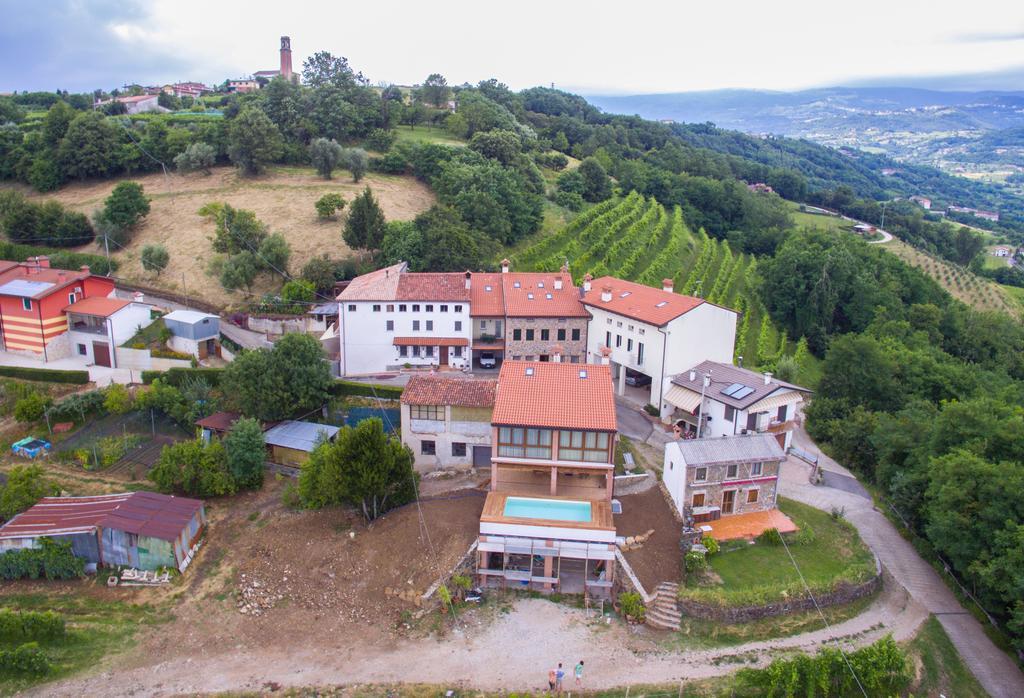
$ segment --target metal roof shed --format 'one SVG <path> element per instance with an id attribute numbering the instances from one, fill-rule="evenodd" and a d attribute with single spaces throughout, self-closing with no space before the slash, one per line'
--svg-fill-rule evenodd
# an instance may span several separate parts
<path id="1" fill-rule="evenodd" d="M 175 310 L 162 317 L 165 324 L 173 335 L 193 340 L 202 340 L 219 337 L 219 316 L 208 313 L 188 310 Z"/>
<path id="2" fill-rule="evenodd" d="M 321 440 L 332 440 L 341 429 L 335 426 L 301 421 L 288 420 L 280 423 L 265 432 L 264 436 L 267 446 L 277 446 L 290 449 L 311 452 Z"/>

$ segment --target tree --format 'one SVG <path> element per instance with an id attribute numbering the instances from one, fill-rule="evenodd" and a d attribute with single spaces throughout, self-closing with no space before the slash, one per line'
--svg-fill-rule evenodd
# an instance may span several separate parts
<path id="1" fill-rule="evenodd" d="M 233 163 L 246 175 L 258 175 L 264 171 L 267 164 L 277 159 L 282 153 L 281 137 L 277 127 L 261 110 L 253 106 L 245 106 L 230 124 L 228 136 L 228 154 Z"/>
<path id="2" fill-rule="evenodd" d="M 121 384 L 113 383 L 104 390 L 104 395 L 103 406 L 106 411 L 112 414 L 118 415 L 127 413 L 132 409 L 133 403 L 132 396 L 127 387 Z"/>
<path id="3" fill-rule="evenodd" d="M 191 496 L 202 497 L 224 496 L 234 494 L 237 490 L 237 485 L 227 467 L 225 448 L 218 440 L 206 444 L 198 440 L 177 443 L 163 448 L 157 463 L 149 472 L 147 476 L 162 493 L 179 493 Z"/>
<path id="4" fill-rule="evenodd" d="M 144 195 L 143 186 L 137 182 L 125 181 L 117 184 L 110 195 L 106 200 L 101 216 L 117 230 L 126 231 L 133 229 L 144 216 L 148 215 L 150 208 L 149 199 Z"/>
<path id="5" fill-rule="evenodd" d="M 66 134 L 71 123 L 77 115 L 76 111 L 65 101 L 61 100 L 54 103 L 48 110 L 43 120 L 42 130 L 43 142 L 52 149 L 56 149 Z"/>
<path id="6" fill-rule="evenodd" d="M 328 390 L 332 382 L 329 365 L 326 361 L 319 341 L 309 335 L 288 333 L 271 348 L 243 352 L 227 366 L 220 381 L 221 390 L 233 406 L 244 415 L 268 421 L 287 418 L 297 414 L 304 414 L 321 407 L 328 396 Z"/>
<path id="7" fill-rule="evenodd" d="M 90 177 L 106 177 L 113 173 L 118 166 L 118 135 L 102 114 L 94 111 L 89 111 L 78 115 L 72 120 L 60 145 L 57 159 L 64 177 L 83 179 Z"/>
<path id="8" fill-rule="evenodd" d="M 385 216 L 368 186 L 364 191 L 353 199 L 343 233 L 343 239 L 348 246 L 353 249 L 375 250 L 380 249 L 385 230 Z"/>
<path id="9" fill-rule="evenodd" d="M 166 248 L 160 244 L 151 244 L 143 247 L 141 254 L 141 264 L 145 270 L 154 272 L 158 275 L 165 270 L 169 262 L 169 254 Z"/>
<path id="10" fill-rule="evenodd" d="M 369 160 L 367 152 L 360 148 L 345 148 L 342 154 L 341 159 L 343 166 L 351 172 L 354 182 L 360 182 L 368 167 Z"/>
<path id="11" fill-rule="evenodd" d="M 344 427 L 332 442 L 323 443 L 315 450 L 299 476 L 299 496 L 304 505 L 311 508 L 350 503 L 360 507 L 367 521 L 372 521 L 387 511 L 410 501 L 415 497 L 418 477 L 413 468 L 413 457 L 411 452 L 397 437 L 384 433 L 382 421 L 377 417 L 361 421 L 356 427 Z"/>
<path id="12" fill-rule="evenodd" d="M 315 207 L 317 211 L 318 217 L 322 220 L 333 218 L 338 211 L 342 210 L 347 203 L 340 193 L 327 193 L 315 202 Z"/>
<path id="13" fill-rule="evenodd" d="M 291 303 L 308 303 L 315 300 L 316 292 L 314 284 L 309 281 L 299 279 L 289 281 L 282 286 L 281 295 L 282 300 Z"/>
<path id="14" fill-rule="evenodd" d="M 343 149 L 334 139 L 316 138 L 310 143 L 309 150 L 310 161 L 319 174 L 325 179 L 331 179 L 333 170 L 337 168 L 342 159 Z"/>
<path id="15" fill-rule="evenodd" d="M 388 221 L 386 227 L 381 248 L 381 255 L 384 265 L 391 265 L 403 261 L 410 263 L 410 271 L 423 271 L 422 265 L 423 257 L 423 238 L 422 234 L 413 221 Z"/>
<path id="16" fill-rule="evenodd" d="M 585 200 L 592 202 L 603 201 L 612 195 L 611 182 L 604 168 L 597 159 L 590 157 L 582 160 L 578 170 L 584 181 L 584 190 L 581 194 Z"/>
<path id="17" fill-rule="evenodd" d="M 498 244 L 484 233 L 469 227 L 460 217 L 456 210 L 446 206 L 436 205 L 415 218 L 414 226 L 420 237 L 420 255 L 418 259 L 409 259 L 411 266 L 418 271 L 460 271 L 478 269 L 499 253 Z"/>
<path id="18" fill-rule="evenodd" d="M 521 150 L 521 142 L 519 136 L 514 131 L 496 129 L 491 131 L 475 133 L 470 141 L 469 147 L 483 156 L 494 159 L 506 166 L 513 162 Z"/>
<path id="19" fill-rule="evenodd" d="M 304 84 L 316 90 L 323 87 L 331 86 L 341 88 L 351 88 L 365 84 L 366 80 L 361 73 L 356 73 L 349 65 L 347 58 L 343 57 L 336 57 L 325 51 L 319 51 L 308 58 L 304 61 L 302 73 Z"/>
<path id="20" fill-rule="evenodd" d="M 317 292 L 322 295 L 331 292 L 335 282 L 342 279 L 351 278 L 355 275 L 355 265 L 352 259 L 339 261 L 332 260 L 324 253 L 323 255 L 311 258 L 302 269 L 301 278 L 312 283 Z"/>
<path id="21" fill-rule="evenodd" d="M 6 520 L 27 509 L 46 496 L 54 496 L 60 493 L 59 487 L 47 478 L 44 470 L 40 465 L 15 465 L 8 473 L 6 484 L 0 490 L 0 517 Z"/>
<path id="22" fill-rule="evenodd" d="M 51 399 L 38 392 L 31 392 L 17 400 L 14 406 L 13 415 L 16 421 L 24 423 L 31 423 L 41 420 L 51 403 Z"/>
<path id="23" fill-rule="evenodd" d="M 204 175 L 210 175 L 210 168 L 216 163 L 216 150 L 209 144 L 202 142 L 197 142 L 191 144 L 181 153 L 174 158 L 174 162 L 179 172 L 186 173 L 197 171 L 202 171 Z"/>
<path id="24" fill-rule="evenodd" d="M 243 287 L 247 290 L 251 290 L 251 285 L 259 271 L 260 266 L 255 255 L 251 252 L 244 251 L 230 256 L 225 260 L 220 273 L 220 282 L 227 291 L 236 291 Z"/>
<path id="25" fill-rule="evenodd" d="M 446 107 L 451 97 L 451 89 L 448 85 L 446 79 L 440 73 L 433 73 L 426 78 L 423 84 L 418 91 L 418 96 L 421 100 L 438 108 Z"/>
<path id="26" fill-rule="evenodd" d="M 290 247 L 284 237 L 279 233 L 275 233 L 268 236 L 259 246 L 258 261 L 263 268 L 286 276 L 291 252 Z"/>
<path id="27" fill-rule="evenodd" d="M 217 252 L 233 254 L 243 251 L 256 252 L 268 235 L 266 225 L 257 219 L 255 213 L 249 210 L 235 208 L 227 204 L 213 202 L 203 206 L 199 211 L 201 216 L 212 218 L 217 226 L 212 248 Z"/>
<path id="28" fill-rule="evenodd" d="M 262 426 L 256 419 L 242 418 L 235 422 L 224 439 L 227 468 L 239 489 L 259 489 L 263 483 L 266 449 Z"/>

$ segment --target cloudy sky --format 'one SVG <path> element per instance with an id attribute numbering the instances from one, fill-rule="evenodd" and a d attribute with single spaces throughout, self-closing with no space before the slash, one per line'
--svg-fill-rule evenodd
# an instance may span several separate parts
<path id="1" fill-rule="evenodd" d="M 593 93 L 639 93 L 731 88 L 787 89 L 868 82 L 1024 89 L 1024 3 L 1019 0 L 787 0 L 649 1 L 563 0 L 370 2 L 293 0 L 271 3 L 265 0 L 0 0 L 0 91 L 110 88 L 129 82 L 152 84 L 186 79 L 214 83 L 277 66 L 279 35 L 291 35 L 295 68 L 316 49 L 344 55 L 373 82 L 416 83 L 432 72 L 442 72 L 453 85 L 495 77 L 517 89 L 540 84 Z M 936 76 L 963 76 L 954 82 L 935 81 Z"/>

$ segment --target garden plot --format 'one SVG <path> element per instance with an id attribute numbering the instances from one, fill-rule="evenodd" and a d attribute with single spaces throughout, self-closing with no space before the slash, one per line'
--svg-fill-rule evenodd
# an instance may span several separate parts
<path id="1" fill-rule="evenodd" d="M 93 421 L 57 445 L 55 455 L 59 460 L 76 463 L 91 471 L 102 470 L 108 474 L 123 475 L 131 479 L 140 479 L 156 464 L 163 446 L 191 438 L 190 434 L 170 419 L 154 411 L 147 410 L 133 412 L 123 415 L 110 415 Z"/>

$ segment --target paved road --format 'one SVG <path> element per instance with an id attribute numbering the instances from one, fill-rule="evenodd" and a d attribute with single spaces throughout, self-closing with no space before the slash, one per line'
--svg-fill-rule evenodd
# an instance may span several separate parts
<path id="1" fill-rule="evenodd" d="M 1024 676 L 1012 659 L 996 647 L 985 634 L 980 623 L 965 610 L 937 573 L 900 534 L 884 515 L 875 509 L 871 500 L 857 494 L 825 486 L 812 486 L 808 481 L 810 466 L 792 456 L 784 463 L 780 485 L 780 494 L 824 510 L 840 507 L 844 509 L 846 517 L 858 530 L 865 543 L 877 554 L 883 565 L 917 602 L 936 615 L 963 659 L 985 689 L 994 698 L 1019 698 L 1024 695 Z M 827 469 L 844 470 L 825 456 L 822 465 Z"/>

